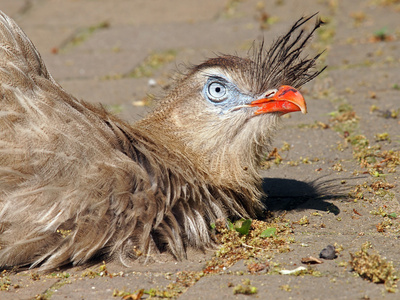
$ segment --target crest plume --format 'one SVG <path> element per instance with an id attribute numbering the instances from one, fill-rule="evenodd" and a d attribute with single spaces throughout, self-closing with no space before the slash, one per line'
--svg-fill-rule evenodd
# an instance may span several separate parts
<path id="1" fill-rule="evenodd" d="M 325 23 L 318 17 L 313 29 L 308 34 L 300 27 L 316 15 L 316 14 L 306 17 L 302 17 L 291 27 L 288 33 L 278 38 L 266 52 L 264 41 L 260 43 L 259 47 L 255 49 L 254 58 L 255 65 L 253 72 L 253 82 L 258 85 L 253 88 L 261 92 L 266 89 L 269 85 L 291 85 L 296 88 L 299 88 L 319 75 L 326 67 L 319 70 L 314 70 L 317 60 L 321 53 L 311 58 L 302 58 L 301 55 L 306 45 L 310 40 L 317 29 Z"/>

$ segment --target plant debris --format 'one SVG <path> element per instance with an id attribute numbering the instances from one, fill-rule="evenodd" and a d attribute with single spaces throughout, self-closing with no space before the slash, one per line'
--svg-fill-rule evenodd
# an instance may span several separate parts
<path id="1" fill-rule="evenodd" d="M 308 225 L 310 223 L 308 218 L 307 216 L 303 216 L 298 222 L 295 222 L 296 224 L 306 226 L 304 225 Z"/>
<path id="2" fill-rule="evenodd" d="M 142 294 L 146 294 L 151 298 L 176 298 L 180 295 L 184 293 L 187 289 L 195 284 L 200 278 L 204 276 L 204 272 L 188 271 L 182 271 L 177 273 L 175 281 L 169 284 L 163 289 L 156 288 L 152 288 L 148 290 L 143 290 Z M 122 294 L 124 292 L 117 292 L 117 297 L 120 293 L 122 295 L 129 296 L 131 293 Z M 132 298 L 125 298 L 130 300 Z M 141 298 L 136 298 L 139 299 Z"/>
<path id="3" fill-rule="evenodd" d="M 285 291 L 290 292 L 292 290 L 290 286 L 288 285 L 284 285 L 280 286 L 281 289 Z"/>
<path id="4" fill-rule="evenodd" d="M 5 291 L 9 290 L 10 284 L 11 286 L 11 281 L 6 270 L 5 270 L 0 273 L 0 291 Z"/>
<path id="5" fill-rule="evenodd" d="M 388 28 L 386 27 L 384 27 L 374 32 L 373 36 L 370 39 L 371 42 L 382 42 L 393 41 L 394 39 L 394 37 L 393 36 L 388 34 Z"/>
<path id="6" fill-rule="evenodd" d="M 112 278 L 114 276 L 107 271 L 106 263 L 103 260 L 103 263 L 100 267 L 99 265 L 98 271 L 93 271 L 92 269 L 88 269 L 83 272 L 81 276 L 83 277 L 87 277 L 91 279 L 95 278 L 96 277 L 101 277 L 108 276 Z"/>
<path id="7" fill-rule="evenodd" d="M 234 226 L 234 229 L 242 235 L 248 235 L 251 226 L 252 220 L 250 219 L 246 219 L 248 220 L 242 220 L 241 226 L 239 227 Z"/>
<path id="8" fill-rule="evenodd" d="M 322 264 L 323 262 L 323 261 L 319 259 L 312 256 L 308 256 L 310 257 L 305 257 L 301 259 L 301 262 L 305 264 Z"/>
<path id="9" fill-rule="evenodd" d="M 244 279 L 241 286 L 240 284 L 236 286 L 235 285 L 233 292 L 235 295 L 238 294 L 250 295 L 255 294 L 259 291 L 258 290 L 256 287 L 253 286 L 252 287 L 249 279 Z"/>
<path id="10" fill-rule="evenodd" d="M 96 24 L 88 27 L 79 29 L 74 36 L 63 45 L 59 48 L 53 48 L 52 51 L 53 54 L 57 54 L 59 52 L 65 52 L 68 50 L 81 44 L 94 34 L 97 31 L 102 29 L 106 29 L 110 27 L 110 25 L 109 21 L 103 21 Z"/>
<path id="11" fill-rule="evenodd" d="M 383 173 L 386 168 L 388 173 L 394 173 L 397 166 L 400 165 L 400 151 L 388 150 L 390 151 L 381 151 L 381 147 L 379 145 L 375 145 L 371 146 L 369 140 L 365 136 L 361 135 L 347 137 L 346 141 L 352 145 L 353 151 L 353 157 L 359 162 L 361 167 L 370 169 L 370 174 L 379 177 L 379 174 L 383 174 Z"/>
<path id="12" fill-rule="evenodd" d="M 213 273 L 218 273 L 225 270 L 233 265 L 240 260 L 247 260 L 251 258 L 258 258 L 263 263 L 272 256 L 274 252 L 282 253 L 290 251 L 289 244 L 293 241 L 291 224 L 281 216 L 269 223 L 257 220 L 252 220 L 247 234 L 242 234 L 236 229 L 242 228 L 244 222 L 250 222 L 241 220 L 234 224 L 221 220 L 215 224 L 215 239 L 217 243 L 221 244 L 214 257 L 208 262 L 206 268 L 202 271 L 206 274 Z"/>
<path id="13" fill-rule="evenodd" d="M 280 154 L 278 153 L 278 149 L 276 148 L 274 148 L 265 158 L 261 163 L 261 165 L 264 169 L 268 169 L 271 167 L 271 163 L 278 165 L 282 162 L 282 158 Z M 286 149 L 281 151 L 287 151 L 290 149 L 284 148 Z M 285 148 L 285 145 L 284 146 Z"/>
<path id="14" fill-rule="evenodd" d="M 140 289 L 137 293 L 127 294 L 129 295 L 125 295 L 121 298 L 124 300 L 140 300 L 142 297 L 144 293 L 144 289 Z"/>
<path id="15" fill-rule="evenodd" d="M 263 271 L 264 270 L 268 270 L 269 264 L 267 263 L 260 263 L 255 262 L 247 264 L 247 268 L 249 272 L 250 273 L 252 274 Z"/>
<path id="16" fill-rule="evenodd" d="M 394 267 L 392 262 L 388 262 L 384 259 L 378 254 L 370 254 L 367 250 L 371 248 L 371 243 L 367 242 L 362 245 L 361 250 L 354 253 L 350 253 L 351 257 L 351 261 L 349 262 L 354 271 L 360 275 L 363 278 L 372 282 L 377 283 L 383 283 L 387 291 L 391 292 L 395 292 L 396 288 L 396 283 L 399 278 L 395 271 Z"/>

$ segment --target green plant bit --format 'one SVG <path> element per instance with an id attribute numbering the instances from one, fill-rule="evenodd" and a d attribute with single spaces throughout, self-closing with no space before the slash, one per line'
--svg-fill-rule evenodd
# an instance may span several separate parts
<path id="1" fill-rule="evenodd" d="M 243 221 L 240 227 L 235 227 L 235 230 L 241 234 L 242 235 L 248 235 L 252 221 L 251 219 L 246 219 L 248 220 L 243 220 Z"/>
<path id="2" fill-rule="evenodd" d="M 377 134 L 375 135 L 376 139 L 376 141 L 390 141 L 390 137 L 388 133 L 387 132 L 383 132 L 385 133 Z"/>
<path id="3" fill-rule="evenodd" d="M 394 119 L 395 119 L 399 116 L 400 110 L 400 109 L 394 110 L 394 109 L 390 111 L 390 117 Z"/>
<path id="4" fill-rule="evenodd" d="M 121 113 L 124 109 L 124 107 L 120 104 L 111 104 L 113 105 L 108 105 L 106 106 L 108 111 L 115 115 L 117 115 Z"/>
<path id="5" fill-rule="evenodd" d="M 396 90 L 400 90 L 400 85 L 396 83 L 397 84 L 393 84 L 392 88 Z"/>
<path id="6" fill-rule="evenodd" d="M 388 35 L 388 28 L 386 27 L 384 27 L 374 32 L 372 41 L 390 41 L 394 38 L 392 36 Z"/>
<path id="7" fill-rule="evenodd" d="M 370 106 L 370 113 L 373 113 L 374 111 L 378 111 L 379 109 L 377 105 L 374 104 Z"/>
<path id="8" fill-rule="evenodd" d="M 236 286 L 235 285 L 233 292 L 235 295 L 238 294 L 250 295 L 255 294 L 259 291 L 258 290 L 256 287 L 253 286 L 252 287 L 249 279 L 244 279 L 241 286 L 240 284 Z"/>
<path id="9" fill-rule="evenodd" d="M 269 227 L 260 234 L 260 237 L 264 238 L 269 237 L 275 237 L 276 235 L 276 231 L 278 230 L 274 227 Z"/>
<path id="10" fill-rule="evenodd" d="M 280 286 L 281 289 L 285 291 L 290 292 L 292 290 L 290 286 L 288 285 L 284 285 Z"/>

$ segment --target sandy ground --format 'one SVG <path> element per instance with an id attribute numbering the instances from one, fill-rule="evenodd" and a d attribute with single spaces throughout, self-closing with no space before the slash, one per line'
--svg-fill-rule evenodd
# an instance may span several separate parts
<path id="1" fill-rule="evenodd" d="M 320 1 L 316 0 L 295 1 L 283 0 L 264 1 L 242 0 L 217 1 L 141 0 L 0 0 L 0 9 L 15 19 L 37 46 L 54 78 L 68 91 L 78 97 L 94 103 L 102 103 L 129 121 L 140 119 L 152 106 L 151 94 L 160 95 L 171 81 L 171 75 L 191 63 L 196 64 L 216 53 L 246 54 L 253 41 L 263 38 L 270 43 L 300 17 L 317 12 L 327 24 L 320 29 L 309 50 L 313 53 L 325 49 L 321 62 L 329 68 L 318 78 L 304 87 L 302 91 L 308 101 L 309 115 L 292 114 L 285 119 L 274 143 L 281 158 L 280 163 L 273 159 L 263 166 L 262 174 L 265 178 L 266 205 L 274 216 L 285 215 L 285 219 L 292 229 L 292 240 L 286 253 L 271 253 L 267 262 L 269 267 L 255 274 L 248 273 L 248 261 L 240 261 L 231 267 L 206 275 L 203 271 L 216 252 L 199 253 L 189 250 L 188 261 L 176 262 L 167 254 L 152 258 L 149 263 L 126 268 L 114 263 L 66 269 L 50 274 L 42 274 L 32 270 L 15 273 L 2 273 L 0 280 L 0 299 L 122 299 L 135 299 L 141 289 L 145 291 L 142 298 L 149 298 L 152 291 L 158 291 L 158 296 L 171 296 L 186 299 L 242 299 L 249 297 L 264 299 L 400 299 L 399 292 L 389 293 L 383 284 L 375 284 L 358 276 L 349 265 L 350 254 L 360 250 L 365 241 L 371 243 L 370 253 L 378 253 L 400 270 L 399 215 L 400 168 L 395 158 L 400 149 L 400 2 L 393 0 Z M 301 276 L 281 275 L 278 270 L 302 267 L 301 259 L 310 256 L 318 257 L 321 250 L 329 244 L 338 246 L 338 258 L 311 266 L 313 271 Z M 253 296 L 234 294 L 234 288 L 245 280 L 258 290 Z M 182 273 L 196 280 L 191 282 L 182 280 Z M 142 70 L 138 76 L 132 76 L 132 70 Z M 156 61 L 154 68 L 149 66 L 150 61 Z"/>

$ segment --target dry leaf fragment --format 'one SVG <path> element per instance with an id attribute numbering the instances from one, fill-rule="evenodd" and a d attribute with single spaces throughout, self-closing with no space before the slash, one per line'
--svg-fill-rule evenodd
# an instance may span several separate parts
<path id="1" fill-rule="evenodd" d="M 307 264 L 319 264 L 323 263 L 323 261 L 319 259 L 312 256 L 307 257 L 303 258 L 301 260 L 302 263 Z"/>
<path id="2" fill-rule="evenodd" d="M 255 273 L 259 272 L 266 269 L 268 266 L 267 264 L 263 263 L 251 263 L 247 265 L 247 268 L 249 272 L 254 274 Z"/>
<path id="3" fill-rule="evenodd" d="M 377 229 L 377 231 L 381 233 L 384 232 L 385 232 L 385 230 L 381 223 L 377 223 L 379 224 L 375 225 Z"/>
<path id="4" fill-rule="evenodd" d="M 280 270 L 279 272 L 283 275 L 290 275 L 297 274 L 303 271 L 307 270 L 307 268 L 301 266 L 293 270 Z"/>
<path id="5" fill-rule="evenodd" d="M 131 294 L 127 295 L 122 298 L 124 300 L 140 300 L 142 297 L 144 293 L 144 289 L 140 289 L 142 290 L 139 290 L 137 294 Z"/>

